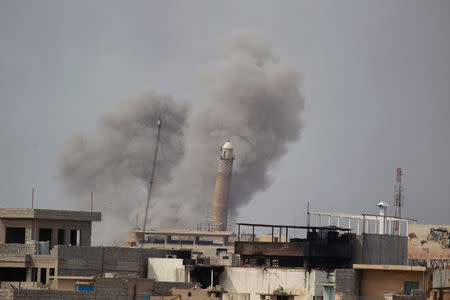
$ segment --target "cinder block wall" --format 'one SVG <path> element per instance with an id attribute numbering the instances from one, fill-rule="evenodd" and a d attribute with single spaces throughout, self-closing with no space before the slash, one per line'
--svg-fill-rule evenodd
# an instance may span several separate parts
<path id="1" fill-rule="evenodd" d="M 147 273 L 148 257 L 166 257 L 166 254 L 170 254 L 174 253 L 178 255 L 182 252 L 160 249 L 147 249 L 116 247 L 80 247 L 58 246 L 53 250 L 58 259 L 57 275 L 62 276 L 90 276 L 101 275 L 110 272 L 116 272 L 123 275 L 135 274 L 139 277 L 146 277 Z M 186 256 L 190 258 L 190 251 L 186 251 Z"/>
<path id="2" fill-rule="evenodd" d="M 343 298 L 354 297 L 359 295 L 360 289 L 359 283 L 360 281 L 360 274 L 358 270 L 350 269 L 335 269 L 335 293 L 342 294 Z"/>
<path id="3" fill-rule="evenodd" d="M 0 244 L 0 256 L 23 256 L 27 255 L 36 254 L 36 245 L 28 244 Z"/>

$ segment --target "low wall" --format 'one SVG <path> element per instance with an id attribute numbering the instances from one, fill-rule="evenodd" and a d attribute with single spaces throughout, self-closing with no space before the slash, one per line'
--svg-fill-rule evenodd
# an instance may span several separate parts
<path id="1" fill-rule="evenodd" d="M 325 282 L 327 278 L 327 272 L 315 270 L 309 271 L 302 268 L 274 268 L 268 267 L 264 268 L 258 267 L 226 267 L 220 276 L 219 283 L 224 289 L 230 293 L 240 293 L 250 294 L 250 300 L 260 300 L 260 294 L 271 293 L 281 288 L 286 292 L 295 295 L 294 299 L 312 299 L 312 296 L 322 296 L 322 286 L 319 285 L 319 282 Z"/>

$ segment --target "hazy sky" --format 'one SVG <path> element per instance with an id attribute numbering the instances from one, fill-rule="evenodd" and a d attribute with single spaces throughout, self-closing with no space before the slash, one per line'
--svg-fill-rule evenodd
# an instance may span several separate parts
<path id="1" fill-rule="evenodd" d="M 392 201 L 395 168 L 405 168 L 406 207 L 403 214 L 425 223 L 450 223 L 450 1 L 121 1 L 1 1 L 0 8 L 0 207 L 28 207 L 31 203 L 31 188 L 36 187 L 36 206 L 40 208 L 71 209 L 75 206 L 63 193 L 56 177 L 56 156 L 66 138 L 76 131 L 93 129 L 99 116 L 123 98 L 149 87 L 164 90 L 181 99 L 192 93 L 198 85 L 197 70 L 217 56 L 220 40 L 231 31 L 250 28 L 264 32 L 276 51 L 291 61 L 303 73 L 305 98 L 304 125 L 301 138 L 272 172 L 274 181 L 270 189 L 257 195 L 249 205 L 241 210 L 238 221 L 304 224 L 306 203 L 310 202 L 312 210 L 374 213 L 378 201 Z"/>

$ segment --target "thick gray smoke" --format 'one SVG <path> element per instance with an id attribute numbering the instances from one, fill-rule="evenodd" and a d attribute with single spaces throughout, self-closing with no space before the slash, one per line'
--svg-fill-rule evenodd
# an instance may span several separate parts
<path id="1" fill-rule="evenodd" d="M 59 160 L 59 174 L 66 190 L 73 195 L 83 195 L 95 188 L 96 194 L 106 194 L 122 211 L 113 210 L 117 223 L 129 224 L 121 233 L 133 225 L 133 218 L 137 212 L 143 217 L 145 204 L 145 192 L 137 193 L 136 185 L 141 185 L 148 180 L 154 145 L 156 116 L 161 115 L 163 121 L 161 150 L 165 155 L 156 161 L 158 166 L 155 182 L 155 195 L 151 201 L 148 223 L 152 227 L 191 227 L 206 220 L 208 210 L 211 205 L 218 163 L 219 147 L 229 138 L 235 148 L 235 159 L 231 189 L 230 214 L 236 215 L 240 207 L 248 203 L 256 193 L 263 191 L 269 186 L 272 180 L 268 174 L 271 167 L 286 153 L 288 145 L 298 139 L 302 125 L 300 114 L 303 108 L 300 74 L 292 65 L 274 54 L 263 36 L 252 32 L 233 33 L 224 41 L 222 54 L 217 61 L 205 67 L 201 74 L 200 90 L 193 98 L 189 111 L 182 105 L 177 105 L 167 96 L 153 92 L 136 102 L 124 103 L 116 112 L 103 119 L 95 133 L 70 143 L 63 151 Z M 123 191 L 129 189 L 135 191 L 127 194 L 137 199 L 124 198 Z M 122 201 L 126 202 L 121 205 L 116 203 Z M 136 209 L 133 213 L 128 207 Z"/>
<path id="2" fill-rule="evenodd" d="M 89 207 L 90 192 L 94 192 L 94 210 L 103 212 L 103 222 L 94 228 L 94 241 L 101 242 L 119 241 L 124 240 L 124 235 L 130 226 L 129 216 L 141 202 L 144 197 L 150 175 L 156 135 L 156 122 L 160 116 L 164 116 L 164 132 L 161 136 L 160 146 L 163 150 L 164 159 L 158 161 L 158 180 L 161 185 L 170 181 L 170 172 L 179 162 L 183 154 L 183 134 L 182 130 L 185 124 L 186 107 L 175 103 L 169 95 L 157 91 L 149 90 L 122 101 L 114 110 L 103 115 L 92 134 L 75 134 L 66 143 L 57 160 L 58 172 L 58 177 L 63 184 L 64 190 L 67 194 L 77 200 L 78 209 L 85 209 Z"/>

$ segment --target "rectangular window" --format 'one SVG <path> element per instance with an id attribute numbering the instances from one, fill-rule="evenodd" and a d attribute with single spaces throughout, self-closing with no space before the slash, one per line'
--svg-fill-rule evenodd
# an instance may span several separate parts
<path id="1" fill-rule="evenodd" d="M 39 241 L 49 241 L 51 244 L 52 233 L 52 229 L 46 228 L 40 228 L 39 231 Z"/>
<path id="2" fill-rule="evenodd" d="M 79 230 L 71 230 L 70 233 L 70 245 L 75 246 L 79 246 L 81 242 L 81 231 Z"/>
<path id="3" fill-rule="evenodd" d="M 414 289 L 419 289 L 419 284 L 418 282 L 406 281 L 404 283 L 404 291 L 405 295 L 409 295 L 413 294 L 410 292 Z"/>
<path id="4" fill-rule="evenodd" d="M 41 274 L 41 282 L 42 284 L 46 284 L 47 282 L 46 277 L 47 273 L 46 270 L 47 272 L 46 268 L 41 268 L 40 272 Z"/>
<path id="5" fill-rule="evenodd" d="M 13 243 L 24 244 L 25 242 L 25 228 L 10 227 L 6 227 L 6 230 L 5 243 Z"/>
<path id="6" fill-rule="evenodd" d="M 55 269 L 54 268 L 50 268 L 49 271 L 49 276 L 54 276 L 55 274 Z"/>
<path id="7" fill-rule="evenodd" d="M 65 239 L 65 230 L 63 229 L 58 229 L 58 245 L 64 245 Z"/>
<path id="8" fill-rule="evenodd" d="M 7 267 L 3 267 L 1 268 L 0 269 L 0 281 L 26 281 L 26 268 L 19 268 Z"/>

